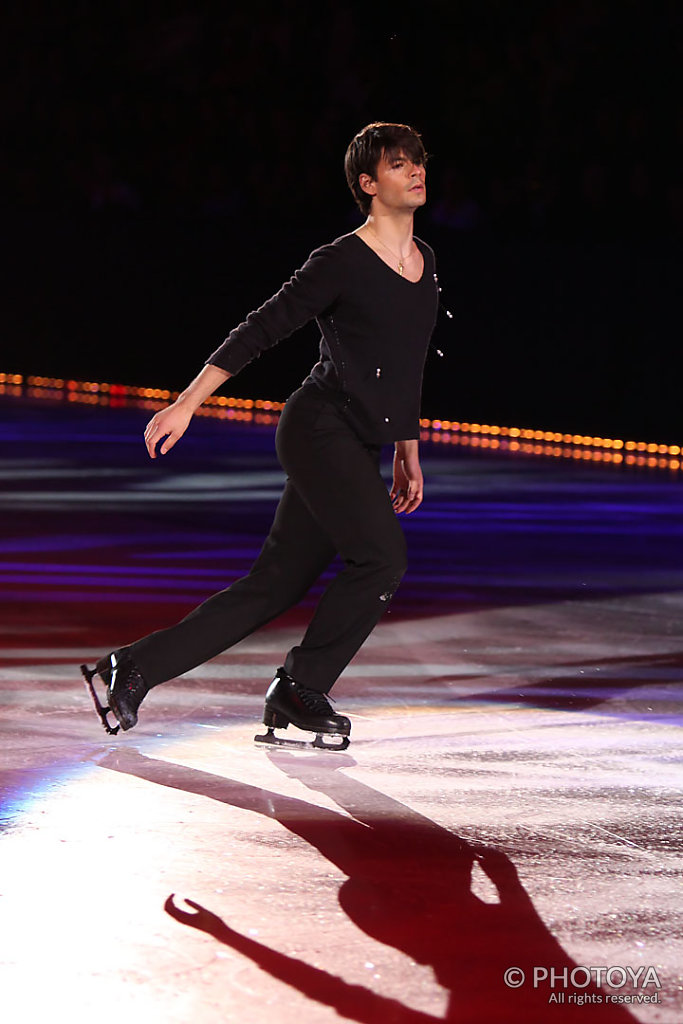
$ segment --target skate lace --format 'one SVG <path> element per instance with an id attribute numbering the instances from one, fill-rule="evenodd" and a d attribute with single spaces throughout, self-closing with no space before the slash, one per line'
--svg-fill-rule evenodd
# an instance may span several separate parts
<path id="1" fill-rule="evenodd" d="M 327 696 L 321 692 L 302 687 L 300 687 L 300 695 L 302 701 L 308 709 L 317 714 L 323 714 L 328 715 L 334 713 Z"/>

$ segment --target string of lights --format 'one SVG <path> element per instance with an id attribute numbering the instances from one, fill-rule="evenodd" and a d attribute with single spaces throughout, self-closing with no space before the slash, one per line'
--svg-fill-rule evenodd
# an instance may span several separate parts
<path id="1" fill-rule="evenodd" d="M 420 423 L 422 440 L 514 454 L 545 456 L 675 471 L 683 470 L 683 451 L 681 446 L 580 434 L 440 419 L 421 418 Z M 179 393 L 167 389 L 85 381 L 42 376 L 0 373 L 0 395 L 46 399 L 105 405 L 112 407 L 135 406 L 156 411 L 177 397 Z M 276 401 L 212 395 L 198 411 L 197 415 L 268 425 L 276 423 L 285 403 Z"/>

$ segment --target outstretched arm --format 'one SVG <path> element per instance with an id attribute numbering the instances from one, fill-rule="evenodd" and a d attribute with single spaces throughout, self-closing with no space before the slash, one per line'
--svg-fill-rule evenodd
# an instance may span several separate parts
<path id="1" fill-rule="evenodd" d="M 156 413 L 148 423 L 144 435 L 146 447 L 151 458 L 156 458 L 156 447 L 165 438 L 159 450 L 162 455 L 166 454 L 176 443 L 185 432 L 194 413 L 205 400 L 230 376 L 228 372 L 216 366 L 207 364 L 189 385 L 172 404 Z"/>
<path id="2" fill-rule="evenodd" d="M 159 449 L 162 455 L 167 453 L 185 432 L 195 411 L 225 380 L 239 372 L 247 363 L 280 340 L 287 337 L 332 304 L 338 295 L 340 286 L 339 254 L 331 244 L 316 250 L 290 280 L 270 299 L 233 330 L 225 341 L 209 358 L 204 368 L 173 404 L 155 415 L 145 429 L 145 441 L 150 457 L 155 459 L 157 445 L 165 438 Z"/>
<path id="3" fill-rule="evenodd" d="M 423 499 L 423 476 L 419 461 L 419 443 L 417 439 L 396 441 L 393 465 L 393 484 L 390 494 L 394 509 L 398 513 L 402 512 L 411 513 L 420 505 Z"/>

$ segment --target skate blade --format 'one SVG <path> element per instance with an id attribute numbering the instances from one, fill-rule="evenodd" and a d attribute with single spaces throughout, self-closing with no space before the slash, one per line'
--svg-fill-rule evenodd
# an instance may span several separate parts
<path id="1" fill-rule="evenodd" d="M 286 739 L 275 735 L 274 731 L 272 727 L 268 727 L 265 734 L 255 736 L 253 741 L 259 744 L 283 747 L 311 749 L 319 749 L 333 751 L 343 751 L 348 747 L 350 741 L 348 736 L 340 737 L 339 743 L 333 743 L 325 742 L 322 734 L 317 734 L 314 740 L 309 741 Z"/>
<path id="2" fill-rule="evenodd" d="M 108 734 L 114 736 L 119 732 L 120 726 L 111 727 L 107 716 L 112 711 L 110 707 L 102 705 L 95 690 L 92 680 L 96 674 L 96 670 L 90 670 L 83 664 L 80 669 L 85 681 L 86 688 L 90 694 L 103 727 Z"/>

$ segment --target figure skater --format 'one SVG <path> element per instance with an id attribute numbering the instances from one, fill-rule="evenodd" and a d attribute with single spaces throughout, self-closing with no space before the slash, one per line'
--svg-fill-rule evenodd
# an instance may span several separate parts
<path id="1" fill-rule="evenodd" d="M 364 127 L 352 140 L 345 155 L 345 178 L 366 221 L 357 229 L 317 249 L 281 289 L 235 328 L 179 397 L 150 420 L 143 435 L 151 459 L 167 453 L 184 434 L 196 410 L 218 387 L 267 349 L 315 317 L 321 332 L 319 359 L 299 389 L 286 401 L 275 436 L 276 451 L 287 478 L 270 532 L 249 574 L 201 604 L 181 621 L 112 652 L 82 671 L 104 726 L 111 734 L 136 725 L 140 704 L 152 688 L 217 656 L 298 602 L 338 553 L 344 566 L 324 592 L 300 644 L 290 650 L 267 691 L 263 720 L 267 730 L 262 741 L 288 744 L 272 731 L 290 724 L 317 735 L 312 745 L 342 749 L 349 743 L 350 719 L 333 711 L 327 698 L 333 685 L 379 621 L 407 569 L 405 539 L 396 514 L 413 512 L 424 499 L 418 448 L 422 372 L 439 302 L 433 250 L 413 234 L 414 212 L 426 203 L 425 150 L 419 133 L 407 125 L 379 122 Z M 388 492 L 379 471 L 381 446 L 393 443 L 393 485 Z M 106 685 L 106 708 L 99 701 L 93 683 L 95 676 Z M 119 723 L 112 729 L 106 716 L 110 710 Z M 325 742 L 324 737 L 337 736 L 341 742 Z"/>

